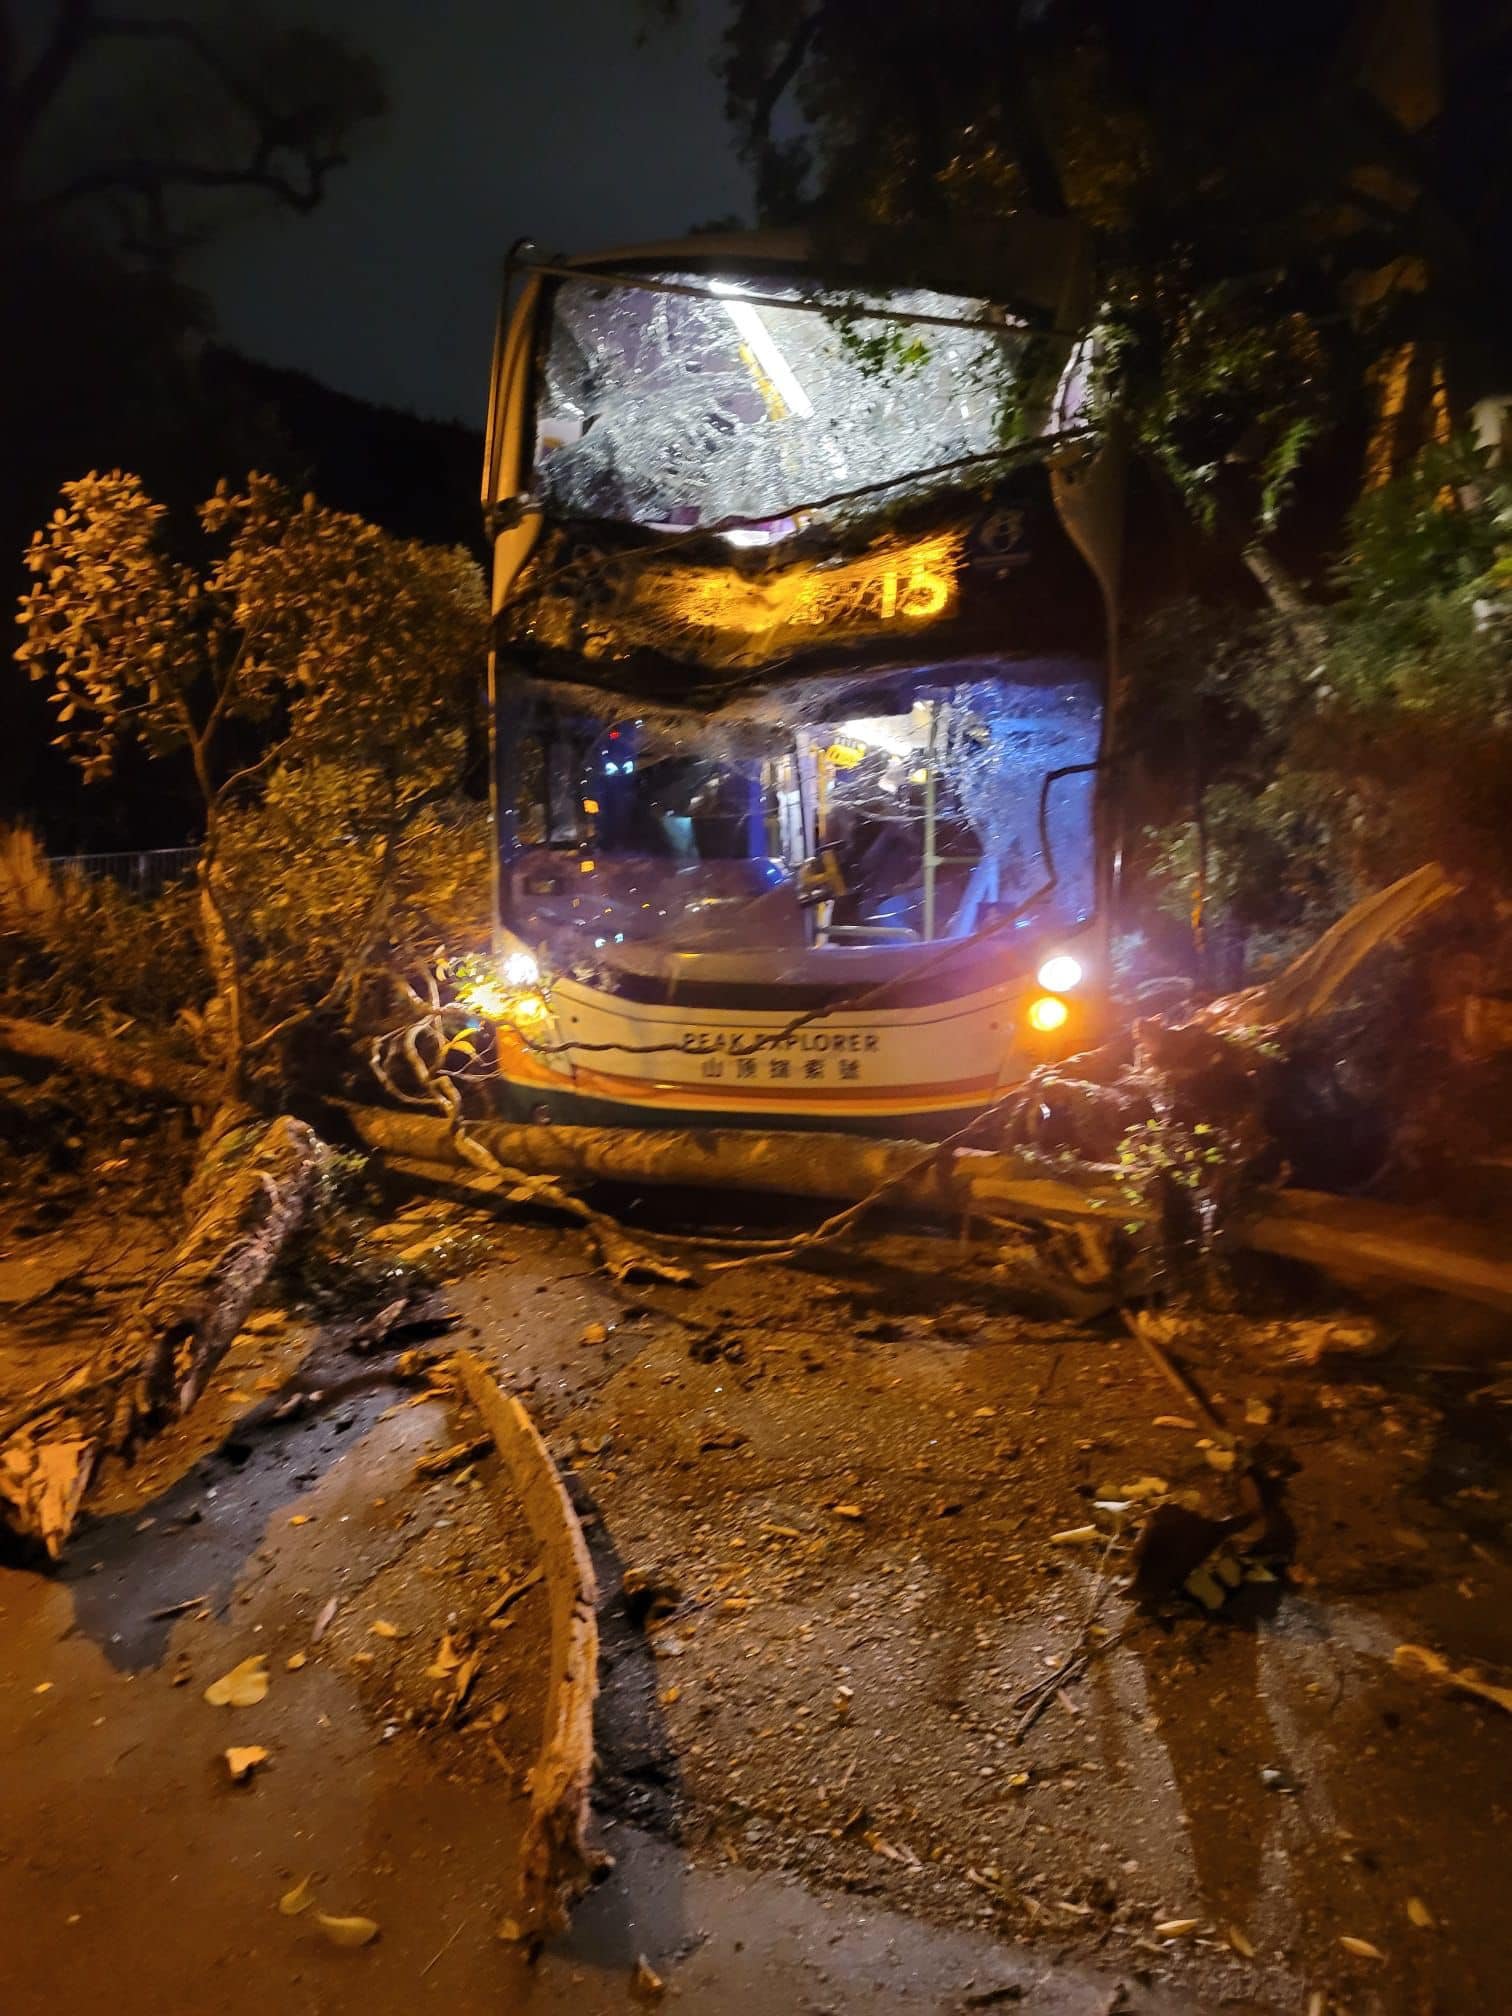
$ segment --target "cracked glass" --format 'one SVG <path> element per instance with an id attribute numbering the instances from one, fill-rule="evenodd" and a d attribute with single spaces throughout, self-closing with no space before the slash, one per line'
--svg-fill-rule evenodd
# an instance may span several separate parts
<path id="1" fill-rule="evenodd" d="M 985 305 L 920 289 L 846 299 L 841 317 L 768 303 L 797 297 L 797 288 L 767 279 L 739 283 L 670 272 L 664 279 L 704 291 L 699 298 L 584 280 L 565 281 L 556 290 L 538 397 L 534 488 L 552 516 L 607 520 L 684 533 L 742 518 L 733 542 L 761 546 L 794 531 L 818 500 L 990 452 L 1000 441 L 1003 406 L 1025 338 L 1017 326 L 953 327 L 899 323 L 865 310 L 881 307 L 967 318 L 990 313 Z M 891 501 L 885 488 L 862 500 L 866 510 Z"/>

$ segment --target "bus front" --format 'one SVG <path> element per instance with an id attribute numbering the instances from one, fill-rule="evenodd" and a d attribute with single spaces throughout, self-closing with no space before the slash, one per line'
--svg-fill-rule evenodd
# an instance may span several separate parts
<path id="1" fill-rule="evenodd" d="M 499 970 L 529 976 L 523 1013 L 500 1012 L 500 1064 L 515 1107 L 543 1118 L 848 1126 L 933 1135 L 963 1124 L 1033 1065 L 1091 1040 L 1106 972 L 1099 756 L 1105 741 L 1109 596 L 1095 539 L 1067 506 L 1068 441 L 1081 435 L 1076 358 L 1051 385 L 1037 429 L 1005 443 L 1005 419 L 1033 331 L 982 303 L 922 289 L 823 288 L 789 245 L 697 239 L 673 249 L 530 270 L 497 354 L 485 489 L 495 547 L 494 728 Z"/>

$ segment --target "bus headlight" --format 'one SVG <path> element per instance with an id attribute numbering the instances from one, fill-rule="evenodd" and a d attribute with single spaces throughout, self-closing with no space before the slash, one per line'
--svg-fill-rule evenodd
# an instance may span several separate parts
<path id="1" fill-rule="evenodd" d="M 1039 968 L 1036 976 L 1038 984 L 1051 993 L 1064 993 L 1075 988 L 1083 978 L 1083 968 L 1077 959 L 1065 952 L 1050 956 Z"/>
<path id="2" fill-rule="evenodd" d="M 1027 1011 L 1027 1019 L 1032 1029 L 1042 1034 L 1051 1033 L 1063 1027 L 1068 1020 L 1069 1010 L 1065 1002 L 1052 995 L 1047 994 L 1034 999 Z"/>

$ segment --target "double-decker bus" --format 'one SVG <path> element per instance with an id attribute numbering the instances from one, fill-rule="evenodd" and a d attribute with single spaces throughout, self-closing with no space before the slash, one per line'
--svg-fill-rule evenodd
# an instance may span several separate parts
<path id="1" fill-rule="evenodd" d="M 491 683 L 496 848 L 496 940 L 478 999 L 496 1025 L 503 1097 L 518 1116 L 615 1124 L 841 1126 L 931 1136 L 958 1129 L 1040 1061 L 1083 1046 L 1095 1032 L 1107 971 L 1109 673 L 1117 611 L 1118 475 L 1087 417 L 1087 348 L 1055 328 L 1064 282 L 1040 259 L 1022 298 L 1003 306 L 817 267 L 801 237 L 744 233 L 552 262 L 513 254 L 494 361 L 482 498 L 494 554 Z"/>

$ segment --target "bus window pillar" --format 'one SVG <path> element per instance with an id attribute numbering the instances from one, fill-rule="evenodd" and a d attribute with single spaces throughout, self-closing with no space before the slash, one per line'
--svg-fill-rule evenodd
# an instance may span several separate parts
<path id="1" fill-rule="evenodd" d="M 501 956 L 509 906 L 510 872 L 520 852 L 518 811 L 520 780 L 520 735 L 524 713 L 522 683 L 500 659 L 496 650 L 490 650 L 488 666 L 490 772 L 492 936 L 495 955 Z"/>
<path id="2" fill-rule="evenodd" d="M 939 716 L 938 702 L 927 701 L 927 730 L 924 771 L 924 815 L 922 881 L 923 906 L 922 935 L 926 942 L 933 941 L 936 935 L 937 869 L 942 864 L 936 848 L 937 834 L 937 731 Z"/>

